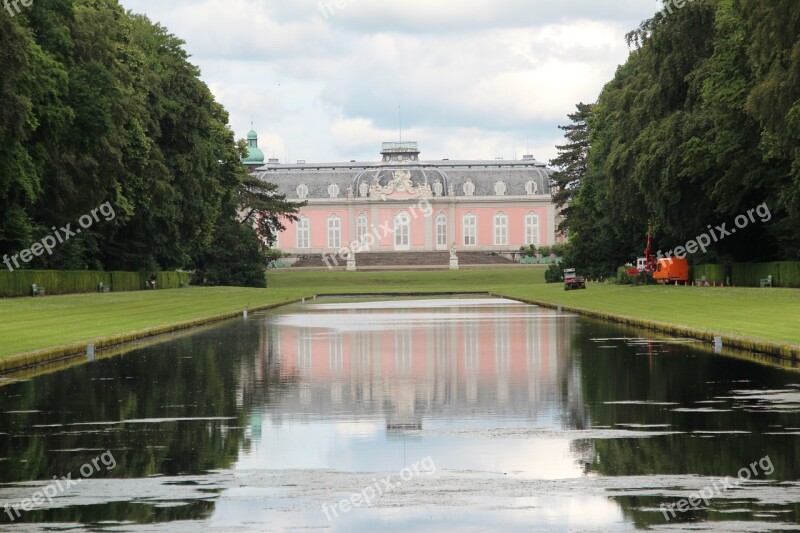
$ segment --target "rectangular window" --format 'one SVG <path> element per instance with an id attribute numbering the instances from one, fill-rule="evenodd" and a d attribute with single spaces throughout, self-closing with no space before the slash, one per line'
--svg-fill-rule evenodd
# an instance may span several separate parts
<path id="1" fill-rule="evenodd" d="M 468 215 L 464 217 L 464 246 L 476 246 L 477 242 L 477 218 L 473 215 Z"/>
<path id="2" fill-rule="evenodd" d="M 359 243 L 363 243 L 365 241 L 367 233 L 367 227 L 368 225 L 366 216 L 362 214 L 357 219 L 357 239 Z"/>
<path id="3" fill-rule="evenodd" d="M 497 246 L 504 246 L 508 245 L 508 227 L 507 218 L 505 214 L 497 214 L 494 219 L 494 228 L 495 232 L 494 243 Z"/>
<path id="4" fill-rule="evenodd" d="M 525 243 L 527 245 L 539 245 L 539 218 L 537 214 L 533 213 L 529 213 L 526 217 L 525 222 L 525 236 L 526 234 Z"/>
<path id="5" fill-rule="evenodd" d="M 297 222 L 297 233 L 296 237 L 297 241 L 297 248 L 301 249 L 305 249 L 310 247 L 310 222 L 308 218 L 302 217 Z"/>
<path id="6" fill-rule="evenodd" d="M 341 219 L 335 216 L 328 219 L 328 248 L 337 249 L 341 248 Z"/>
<path id="7" fill-rule="evenodd" d="M 447 219 L 444 214 L 440 214 L 437 218 L 436 223 L 436 242 L 437 248 L 442 249 L 446 248 L 448 244 L 447 225 Z"/>

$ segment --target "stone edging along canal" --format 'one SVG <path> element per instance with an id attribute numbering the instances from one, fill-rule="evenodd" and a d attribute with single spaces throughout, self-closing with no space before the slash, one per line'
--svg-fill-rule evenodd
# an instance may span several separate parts
<path id="1" fill-rule="evenodd" d="M 220 314 L 177 323 L 163 325 L 127 333 L 34 351 L 0 358 L 0 374 L 7 373 L 35 366 L 84 355 L 87 353 L 89 345 L 94 345 L 97 350 L 114 347 L 148 338 L 193 328 L 208 324 L 242 316 L 244 309 L 237 311 Z M 258 312 L 277 308 L 303 301 L 302 297 L 280 303 L 268 304 L 247 308 L 248 312 Z"/>
<path id="2" fill-rule="evenodd" d="M 96 350 L 106 349 L 119 346 L 148 338 L 193 328 L 242 316 L 244 310 L 215 315 L 178 323 L 168 324 L 112 336 L 38 350 L 30 352 L 0 358 L 0 375 L 46 364 L 86 355 L 89 345 L 94 345 Z M 394 293 L 370 293 L 366 294 L 352 293 L 310 295 L 304 298 L 296 298 L 279 303 L 267 304 L 248 308 L 248 312 L 256 312 L 274 309 L 316 298 L 318 296 L 342 296 L 353 297 L 364 296 L 368 297 L 377 296 L 393 297 L 408 296 L 443 296 L 489 294 L 485 291 L 479 292 L 460 292 L 440 292 L 424 293 L 416 292 Z"/>
<path id="3" fill-rule="evenodd" d="M 800 345 L 783 344 L 761 339 L 752 339 L 745 337 L 655 321 L 622 315 L 591 309 L 569 306 L 546 301 L 522 298 L 504 294 L 490 293 L 491 295 L 505 298 L 523 303 L 554 309 L 560 309 L 564 311 L 612 322 L 619 323 L 668 334 L 713 343 L 716 337 L 720 337 L 724 347 L 772 355 L 796 361 L 800 359 Z"/>
<path id="4" fill-rule="evenodd" d="M 278 308 L 318 297 L 349 297 L 448 296 L 484 294 L 553 309 L 558 309 L 577 314 L 664 333 L 709 342 L 714 342 L 715 337 L 721 337 L 724 346 L 747 351 L 769 354 L 796 361 L 800 359 L 800 346 L 749 338 L 615 314 L 591 309 L 561 305 L 553 302 L 529 299 L 504 294 L 489 292 L 432 292 L 320 294 L 251 308 L 247 311 L 256 312 Z M 113 347 L 156 336 L 183 330 L 242 316 L 243 310 L 177 323 L 164 325 L 128 333 L 60 346 L 7 357 L 0 359 L 0 374 L 83 355 L 87 353 L 88 346 L 93 344 L 97 350 Z"/>

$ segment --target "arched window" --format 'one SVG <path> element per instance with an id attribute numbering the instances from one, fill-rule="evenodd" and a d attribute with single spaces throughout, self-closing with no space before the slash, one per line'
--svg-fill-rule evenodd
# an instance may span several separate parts
<path id="1" fill-rule="evenodd" d="M 525 222 L 525 245 L 539 245 L 539 216 L 533 212 L 526 215 Z"/>
<path id="2" fill-rule="evenodd" d="M 341 247 L 341 219 L 335 215 L 328 218 L 328 248 L 337 249 Z"/>
<path id="3" fill-rule="evenodd" d="M 507 216 L 503 213 L 497 213 L 494 218 L 494 246 L 504 246 L 508 245 L 508 221 Z"/>
<path id="4" fill-rule="evenodd" d="M 367 234 L 368 222 L 366 215 L 362 213 L 357 217 L 356 226 L 357 240 L 360 244 L 364 242 Z"/>
<path id="5" fill-rule="evenodd" d="M 436 245 L 438 249 L 446 249 L 448 244 L 448 238 L 447 217 L 444 213 L 440 213 L 436 219 Z"/>
<path id="6" fill-rule="evenodd" d="M 404 212 L 397 215 L 394 220 L 395 250 L 410 250 L 410 217 Z"/>
<path id="7" fill-rule="evenodd" d="M 466 246 L 476 246 L 477 242 L 477 220 L 476 216 L 472 214 L 464 215 L 463 222 L 464 244 Z"/>
<path id="8" fill-rule="evenodd" d="M 310 220 L 306 217 L 300 217 L 297 222 L 296 229 L 296 244 L 298 249 L 304 249 L 310 247 Z"/>

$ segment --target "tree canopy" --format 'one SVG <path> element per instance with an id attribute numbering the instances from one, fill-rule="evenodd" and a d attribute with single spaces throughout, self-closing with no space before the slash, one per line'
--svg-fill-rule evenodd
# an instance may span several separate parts
<path id="1" fill-rule="evenodd" d="M 31 263 L 31 267 L 65 269 L 145 270 L 191 268 L 205 254 L 214 240 L 244 206 L 236 202 L 251 199 L 241 192 L 248 177 L 241 160 L 244 153 L 228 124 L 228 114 L 201 80 L 199 69 L 190 63 L 182 41 L 144 16 L 125 11 L 116 0 L 38 0 L 12 17 L 8 11 L 0 10 L 0 214 L 0 254 L 15 254 L 62 226 L 75 221 L 106 201 L 113 205 L 116 217 L 92 226 Z M 270 206 L 291 211 L 292 206 L 275 194 Z M 237 231 L 238 235 L 261 241 L 256 233 Z M 273 221 L 281 214 L 270 213 Z"/>
<path id="2" fill-rule="evenodd" d="M 591 107 L 580 104 L 566 129 L 568 144 L 559 148 L 560 157 L 551 163 L 559 168 L 554 181 L 557 200 L 569 202 L 564 225 L 572 240 L 572 261 L 594 274 L 604 276 L 642 252 L 648 232 L 652 232 L 658 247 L 665 251 L 681 245 L 716 226 L 765 203 L 772 214 L 769 221 L 753 223 L 692 258 L 696 262 L 800 259 L 800 236 L 796 231 L 800 218 L 800 14 L 791 0 L 698 0 L 678 10 L 662 11 L 626 36 L 632 51 Z"/>

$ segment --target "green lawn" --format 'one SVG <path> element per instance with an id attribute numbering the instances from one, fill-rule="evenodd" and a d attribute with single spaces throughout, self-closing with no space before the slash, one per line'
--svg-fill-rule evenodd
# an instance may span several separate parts
<path id="1" fill-rule="evenodd" d="M 266 290 L 229 288 L 195 288 L 166 291 L 78 295 L 0 300 L 0 356 L 4 356 L 124 333 L 231 312 L 244 308 L 279 303 L 315 294 L 332 293 L 375 293 L 489 291 L 515 297 L 599 310 L 634 317 L 784 343 L 800 345 L 800 290 L 776 289 L 653 287 L 637 287 L 591 284 L 588 290 L 564 292 L 560 284 L 544 285 L 542 269 L 498 269 L 421 272 L 352 273 L 317 271 L 278 271 L 269 273 L 270 288 Z"/>
<path id="2" fill-rule="evenodd" d="M 276 304 L 298 297 L 303 291 L 277 291 L 231 288 L 191 288 L 187 289 L 72 295 L 35 298 L 0 299 L 0 356 L 5 356 L 147 329 L 161 325 L 175 323 L 232 312 L 251 306 Z"/>

